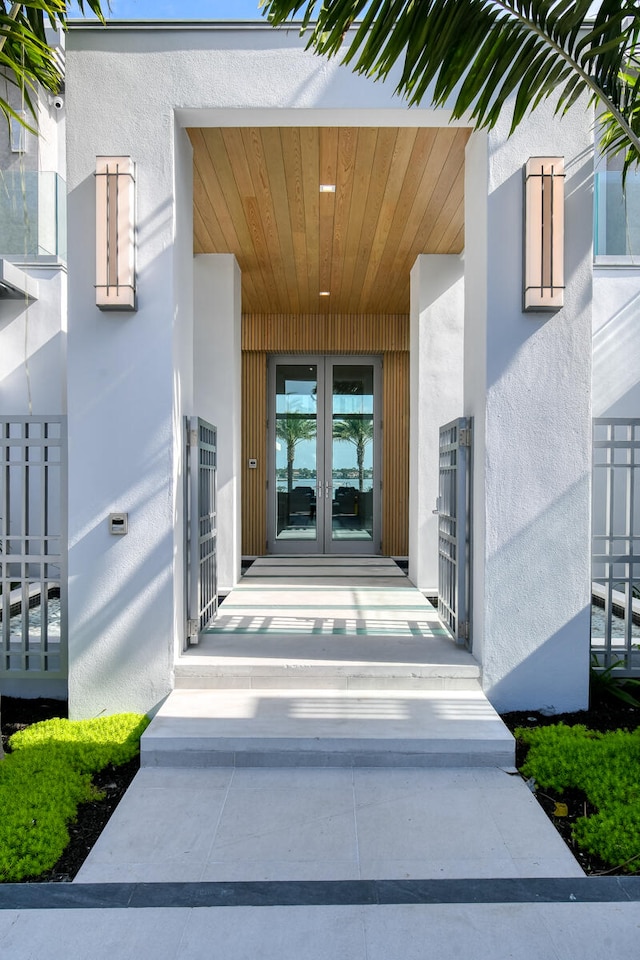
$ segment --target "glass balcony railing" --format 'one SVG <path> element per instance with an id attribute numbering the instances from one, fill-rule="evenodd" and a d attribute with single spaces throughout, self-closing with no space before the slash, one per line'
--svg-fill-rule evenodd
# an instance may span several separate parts
<path id="1" fill-rule="evenodd" d="M 622 189 L 622 174 L 618 171 L 596 172 L 595 179 L 595 209 L 594 252 L 596 256 L 619 257 L 640 257 L 640 173 L 630 172 L 627 176 L 625 190 Z"/>
<path id="2" fill-rule="evenodd" d="M 0 171 L 0 255 L 27 259 L 39 256 L 53 256 L 66 261 L 66 183 L 58 174 L 51 172 Z"/>

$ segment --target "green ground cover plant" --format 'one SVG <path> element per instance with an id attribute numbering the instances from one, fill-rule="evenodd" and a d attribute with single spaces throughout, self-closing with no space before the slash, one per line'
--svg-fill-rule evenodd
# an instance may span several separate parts
<path id="1" fill-rule="evenodd" d="M 591 730 L 582 725 L 569 726 L 560 723 L 538 728 L 517 728 L 515 736 L 530 748 L 521 769 L 523 775 L 534 780 L 536 787 L 553 790 L 561 795 L 568 790 L 579 790 L 584 796 L 587 804 L 594 812 L 578 818 L 573 827 L 573 839 L 579 847 L 598 857 L 613 868 L 622 868 L 631 873 L 640 872 L 640 729 L 631 732 L 620 729 L 604 733 Z"/>
<path id="2" fill-rule="evenodd" d="M 75 819 L 79 804 L 99 798 L 100 794 L 93 785 L 91 776 L 111 764 L 120 766 L 138 754 L 140 737 L 150 720 L 141 714 L 119 714 L 114 716 L 82 721 L 55 719 L 40 722 L 14 734 L 9 741 L 11 751 L 0 764 L 0 882 L 15 882 L 38 876 L 55 865 L 69 841 L 67 825 Z"/>

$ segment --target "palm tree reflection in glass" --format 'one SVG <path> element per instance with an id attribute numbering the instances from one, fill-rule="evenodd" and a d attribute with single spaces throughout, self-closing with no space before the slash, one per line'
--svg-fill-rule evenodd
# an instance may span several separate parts
<path id="1" fill-rule="evenodd" d="M 361 494 L 364 489 L 364 465 L 366 446 L 373 438 L 373 420 L 370 416 L 355 415 L 351 416 L 344 416 L 339 420 L 333 422 L 333 436 L 335 440 L 349 442 L 355 445 L 358 473 L 359 490 Z"/>
<path id="2" fill-rule="evenodd" d="M 296 498 L 294 494 L 294 465 L 297 445 L 304 441 L 313 441 L 316 437 L 316 418 L 303 414 L 290 412 L 285 414 L 279 414 L 276 419 L 276 437 L 286 445 L 287 467 L 286 524 L 289 528 L 292 523 L 292 515 L 299 513 L 301 504 L 296 503 Z M 315 517 L 315 497 L 311 489 L 307 504 L 305 499 L 304 507 L 309 521 L 313 521 Z"/>

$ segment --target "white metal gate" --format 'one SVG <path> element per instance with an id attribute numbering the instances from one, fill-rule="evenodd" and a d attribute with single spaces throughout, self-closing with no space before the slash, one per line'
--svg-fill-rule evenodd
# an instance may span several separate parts
<path id="1" fill-rule="evenodd" d="M 640 676 L 640 419 L 618 418 L 595 418 L 593 424 L 592 559 L 592 633 L 591 648 L 597 665 L 606 668 L 615 664 L 616 675 Z"/>
<path id="2" fill-rule="evenodd" d="M 0 419 L 0 676 L 36 679 L 65 679 L 67 675 L 67 472 L 66 417 L 14 416 Z"/>
<path id="3" fill-rule="evenodd" d="M 217 585 L 217 431 L 215 426 L 197 417 L 187 418 L 187 524 L 187 643 L 194 644 L 198 643 L 199 635 L 216 615 L 218 602 Z"/>
<path id="4" fill-rule="evenodd" d="M 471 647 L 470 612 L 470 546 L 471 458 L 472 418 L 459 418 L 439 428 L 439 494 L 436 512 L 438 516 L 438 549 L 439 559 L 438 610 L 440 618 L 457 642 Z"/>

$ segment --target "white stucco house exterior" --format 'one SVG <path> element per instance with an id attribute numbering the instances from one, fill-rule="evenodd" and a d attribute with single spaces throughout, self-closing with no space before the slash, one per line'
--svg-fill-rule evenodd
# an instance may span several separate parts
<path id="1" fill-rule="evenodd" d="M 392 473 L 393 398 L 384 394 L 377 527 L 367 549 L 408 560 L 409 577 L 426 594 L 438 592 L 438 428 L 457 417 L 473 418 L 470 592 L 472 651 L 482 668 L 484 691 L 498 710 L 546 708 L 558 712 L 587 706 L 590 643 L 592 416 L 640 416 L 640 348 L 635 326 L 640 310 L 640 261 L 628 247 L 608 253 L 606 235 L 594 257 L 594 116 L 586 105 L 560 119 L 546 102 L 508 138 L 509 117 L 487 133 L 426 105 L 409 109 L 393 94 L 394 82 L 374 83 L 306 51 L 297 30 L 250 24 L 112 22 L 108 27 L 74 24 L 66 39 L 66 82 L 63 107 L 42 102 L 41 142 L 25 154 L 3 154 L 3 168 L 38 157 L 34 172 L 54 171 L 67 182 L 67 247 L 47 254 L 0 250 L 0 257 L 38 285 L 38 298 L 0 298 L 0 417 L 64 415 L 68 440 L 64 584 L 68 586 L 68 676 L 48 681 L 0 669 L 0 692 L 47 690 L 68 694 L 72 716 L 156 708 L 172 689 L 174 664 L 186 640 L 184 417 L 198 416 L 218 427 L 218 587 L 224 595 L 240 578 L 242 558 L 276 550 L 278 534 L 271 531 L 268 466 L 271 437 L 255 397 L 252 409 L 263 433 L 250 434 L 248 406 L 252 388 L 271 391 L 273 356 L 298 365 L 306 358 L 384 355 L 381 376 L 389 378 L 398 353 L 406 357 L 406 432 L 394 440 L 406 461 L 406 480 Z M 564 304 L 550 312 L 523 311 L 523 168 L 530 157 L 564 158 Z M 135 167 L 135 310 L 102 310 L 96 304 L 96 163 L 98 157 L 130 157 Z M 333 289 L 320 289 L 307 257 L 322 264 L 323 244 L 295 229 L 298 209 L 321 203 L 325 144 L 339 144 L 328 162 L 334 205 L 351 203 L 338 249 L 333 237 Z M 294 268 L 274 257 L 269 230 L 283 237 L 289 223 Z M 372 149 L 371 178 L 360 182 L 359 150 Z M 114 536 L 108 522 L 113 513 L 127 514 L 127 536 Z M 402 349 L 384 340 L 393 323 L 406 332 Z M 333 334 L 301 336 L 307 319 L 314 330 L 333 321 Z M 270 330 L 274 339 L 249 343 L 249 331 Z M 437 207 L 413 216 L 426 193 Z M 348 264 L 349 280 L 336 278 L 335 262 Z M 370 225 L 365 214 L 378 201 L 381 211 Z M 320 143 L 318 165 L 308 159 L 314 142 Z M 282 164 L 273 163 L 268 149 L 282 150 Z M 309 187 L 308 169 L 315 169 L 319 183 Z M 290 329 L 286 343 L 272 331 Z M 233 173 L 240 203 L 229 190 Z"/>

